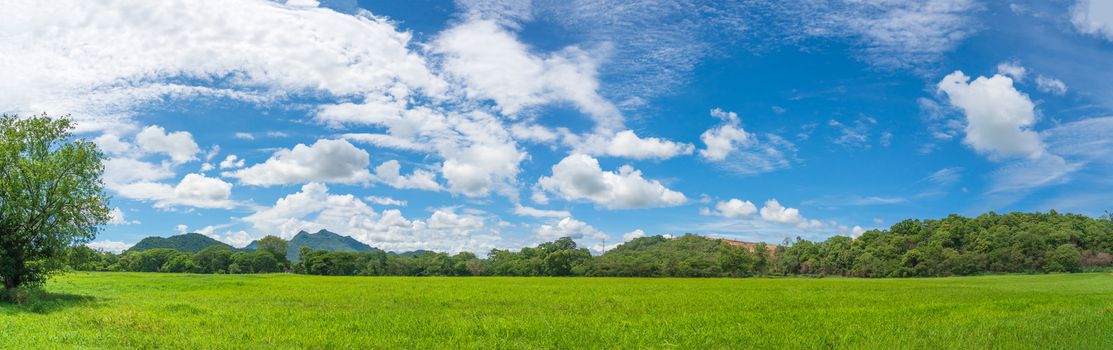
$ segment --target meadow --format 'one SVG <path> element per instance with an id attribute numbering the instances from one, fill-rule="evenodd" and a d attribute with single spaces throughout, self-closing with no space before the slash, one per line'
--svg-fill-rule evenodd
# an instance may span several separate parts
<path id="1" fill-rule="evenodd" d="M 1113 274 L 1099 273 L 900 279 L 808 278 L 692 279 L 648 278 L 398 277 L 339 277 L 284 274 L 226 275 L 97 272 L 67 274 L 51 280 L 37 302 L 22 305 L 0 304 L 0 348 L 610 348 L 884 348 L 1113 349 Z"/>

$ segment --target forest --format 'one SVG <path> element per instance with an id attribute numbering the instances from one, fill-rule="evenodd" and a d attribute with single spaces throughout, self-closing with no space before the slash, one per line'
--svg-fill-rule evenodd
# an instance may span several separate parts
<path id="1" fill-rule="evenodd" d="M 870 230 L 855 238 L 836 235 L 818 243 L 798 238 L 775 246 L 757 243 L 752 250 L 712 238 L 691 234 L 676 237 L 656 236 L 637 238 L 596 257 L 567 237 L 514 251 L 493 249 L 483 259 L 468 251 L 455 254 L 426 251 L 399 254 L 377 250 L 368 252 L 332 252 L 301 247 L 299 262 L 286 259 L 287 241 L 271 236 L 261 240 L 255 251 L 236 251 L 226 246 L 210 246 L 194 253 L 165 248 L 119 254 L 99 252 L 83 246 L 71 249 L 66 260 L 73 270 L 205 273 L 264 273 L 285 272 L 318 275 L 413 276 L 602 276 L 625 277 L 735 277 L 796 275 L 870 277 L 923 277 L 1010 273 L 1076 272 L 1106 269 L 1113 265 L 1113 218 L 1108 214 L 1098 218 L 1052 211 L 1047 213 L 989 213 L 972 218 L 954 215 L 938 220 L 904 220 L 885 230 Z"/>

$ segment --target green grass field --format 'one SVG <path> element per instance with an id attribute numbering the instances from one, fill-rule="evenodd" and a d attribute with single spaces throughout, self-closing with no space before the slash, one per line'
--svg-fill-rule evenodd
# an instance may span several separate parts
<path id="1" fill-rule="evenodd" d="M 145 273 L 77 273 L 56 278 L 47 285 L 45 300 L 29 305 L 0 304 L 0 348 L 693 348 L 888 348 L 1113 349 L 1113 275 L 1104 273 L 916 279 L 779 278 L 763 279 L 485 278 L 333 277 L 293 275 L 192 275 Z"/>

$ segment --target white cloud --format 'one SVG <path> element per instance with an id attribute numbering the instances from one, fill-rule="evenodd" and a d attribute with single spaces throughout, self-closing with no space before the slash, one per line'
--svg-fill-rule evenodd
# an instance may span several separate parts
<path id="1" fill-rule="evenodd" d="M 625 241 L 629 241 L 638 238 L 645 237 L 646 235 L 644 231 L 640 229 L 637 229 L 627 233 L 622 236 Z"/>
<path id="2" fill-rule="evenodd" d="M 530 200 L 537 204 L 543 205 L 547 205 L 549 202 L 549 198 L 545 193 L 543 189 L 537 188 L 540 186 L 533 186 L 536 187 L 532 191 L 530 196 Z"/>
<path id="3" fill-rule="evenodd" d="M 218 178 L 211 178 L 201 174 L 186 174 L 176 186 L 171 186 L 165 183 L 145 181 L 114 185 L 113 190 L 122 197 L 145 201 L 153 201 L 156 208 L 168 208 L 178 206 L 185 206 L 201 208 L 220 208 L 227 209 L 237 206 L 234 202 L 230 200 L 233 185 Z"/>
<path id="4" fill-rule="evenodd" d="M 368 196 L 363 198 L 368 201 L 379 205 L 390 206 L 406 206 L 408 201 L 395 199 L 391 197 L 377 196 Z"/>
<path id="5" fill-rule="evenodd" d="M 577 240 L 582 239 L 597 240 L 607 238 L 605 234 L 588 224 L 570 217 L 566 217 L 554 223 L 539 225 L 534 233 L 537 237 L 549 241 L 558 239 L 562 237 L 568 237 Z"/>
<path id="6" fill-rule="evenodd" d="M 850 236 L 855 239 L 859 237 L 864 233 L 867 231 L 863 228 L 857 225 L 856 225 L 850 231 L 851 235 Z"/>
<path id="7" fill-rule="evenodd" d="M 561 210 L 546 210 L 540 209 L 519 205 L 514 207 L 514 214 L 521 216 L 538 217 L 560 218 L 569 217 L 572 215 L 569 211 Z"/>
<path id="8" fill-rule="evenodd" d="M 1040 157 L 1045 149 L 1037 133 L 1029 129 L 1036 121 L 1034 105 L 1028 97 L 1014 88 L 1012 79 L 1001 75 L 995 75 L 989 78 L 979 77 L 973 81 L 960 71 L 956 71 L 937 83 L 938 89 L 948 95 L 951 104 L 963 110 L 967 118 L 965 142 L 980 153 L 987 154 L 993 158 L 1015 156 Z"/>
<path id="9" fill-rule="evenodd" d="M 514 138 L 519 140 L 543 143 L 551 143 L 557 141 L 561 135 L 558 132 L 542 126 L 534 124 L 527 124 L 519 123 L 511 126 L 510 131 Z"/>
<path id="10" fill-rule="evenodd" d="M 617 172 L 603 171 L 595 158 L 581 154 L 575 154 L 567 157 L 552 167 L 552 175 L 540 179 L 538 183 L 542 188 L 567 200 L 589 200 L 610 209 L 618 209 L 673 206 L 686 203 L 687 199 L 682 193 L 670 190 L 657 181 L 643 178 L 641 172 L 628 165 L 620 167 Z"/>
<path id="11" fill-rule="evenodd" d="M 789 167 L 789 157 L 794 157 L 796 147 L 792 143 L 776 135 L 766 133 L 763 140 L 756 135 L 746 132 L 741 126 L 741 121 L 735 112 L 727 112 L 717 108 L 711 111 L 711 115 L 723 121 L 720 125 L 704 132 L 700 137 L 706 146 L 698 152 L 704 159 L 714 162 L 727 169 L 744 175 L 751 175 L 767 172 Z"/>
<path id="12" fill-rule="evenodd" d="M 135 244 L 117 241 L 105 240 L 100 241 L 96 241 L 92 242 L 86 244 L 86 246 L 97 251 L 106 252 L 119 253 L 132 247 Z"/>
<path id="13" fill-rule="evenodd" d="M 692 144 L 679 143 L 660 138 L 652 137 L 642 138 L 630 130 L 619 131 L 610 138 L 599 135 L 590 135 L 584 138 L 572 138 L 577 140 L 571 142 L 580 142 L 581 144 L 574 147 L 579 152 L 595 155 L 605 155 L 635 159 L 656 159 L 660 160 L 672 158 L 681 155 L 691 154 L 695 148 Z"/>
<path id="14" fill-rule="evenodd" d="M 740 127 L 740 120 L 735 112 L 726 112 L 716 108 L 711 111 L 711 115 L 724 121 L 724 124 L 708 130 L 701 134 L 700 138 L 706 145 L 705 149 L 700 150 L 700 155 L 709 160 L 718 161 L 724 159 L 738 148 L 750 142 L 751 138 L 749 134 Z"/>
<path id="15" fill-rule="evenodd" d="M 1022 82 L 1026 74 L 1026 69 L 1017 62 L 1003 62 L 997 65 L 997 70 L 998 74 L 1008 76 L 1017 82 Z"/>
<path id="16" fill-rule="evenodd" d="M 407 176 L 400 175 L 400 165 L 398 161 L 394 160 L 389 160 L 375 168 L 375 179 L 396 188 L 403 189 L 418 189 L 434 191 L 440 190 L 440 185 L 436 182 L 434 173 L 423 170 L 416 170 L 411 174 Z"/>
<path id="17" fill-rule="evenodd" d="M 504 115 L 515 115 L 525 109 L 558 101 L 570 102 L 583 112 L 593 117 L 599 128 L 614 129 L 621 126 L 622 118 L 617 108 L 597 93 L 596 63 L 588 53 L 574 46 L 568 47 L 544 57 L 529 52 L 529 48 L 493 21 L 485 20 L 470 20 L 440 33 L 432 45 L 432 51 L 443 57 L 444 70 L 452 76 L 465 82 L 464 89 L 469 97 L 493 100 Z"/>
<path id="18" fill-rule="evenodd" d="M 169 164 L 164 163 L 160 165 L 155 165 L 151 163 L 129 158 L 108 158 L 105 162 L 104 180 L 107 188 L 112 190 L 120 185 L 137 182 L 143 182 L 158 181 L 168 179 L 174 176 L 174 172 L 170 169 Z"/>
<path id="19" fill-rule="evenodd" d="M 367 182 L 373 177 L 368 170 L 371 158 L 367 152 L 354 146 L 345 140 L 334 140 L 322 139 L 309 146 L 298 144 L 292 149 L 282 149 L 276 152 L 265 162 L 232 172 L 224 173 L 225 176 L 237 178 L 243 184 L 262 186 L 278 185 L 311 182 L 315 181 L 352 184 Z"/>
<path id="20" fill-rule="evenodd" d="M 197 159 L 196 154 L 200 153 L 200 149 L 193 139 L 192 134 L 185 131 L 172 132 L 168 133 L 161 126 L 147 126 L 138 133 L 135 138 L 137 144 L 142 151 L 153 153 L 160 153 L 168 155 L 174 163 L 183 163 Z"/>
<path id="21" fill-rule="evenodd" d="M 1071 20 L 1077 30 L 1082 33 L 1100 37 L 1104 36 L 1106 40 L 1113 41 L 1113 3 L 1106 0 L 1078 0 L 1071 8 Z"/>
<path id="22" fill-rule="evenodd" d="M 715 210 L 713 213 L 709 212 L 708 213 L 730 218 L 741 218 L 753 216 L 757 211 L 756 205 L 749 201 L 744 201 L 734 198 L 732 198 L 726 201 L 720 201 L 715 206 Z"/>
<path id="23" fill-rule="evenodd" d="M 112 1 L 94 2 L 74 1 L 18 1 L 4 5 L 11 19 L 0 24 L 0 33 L 18 33 L 0 38 L 0 51 L 7 52 L 0 61 L 0 110 L 36 112 L 74 113 L 82 130 L 130 127 L 130 116 L 146 104 L 166 98 L 230 98 L 256 102 L 321 91 L 340 96 L 384 91 L 399 85 L 407 89 L 441 91 L 444 83 L 427 70 L 424 59 L 409 50 L 411 34 L 397 31 L 389 21 L 362 10 L 352 15 L 319 8 L 284 6 L 269 1 L 255 0 L 231 2 L 216 0 L 186 1 Z M 144 54 L 120 55 L 127 52 Z"/>
<path id="24" fill-rule="evenodd" d="M 804 219 L 799 213 L 798 209 L 792 208 L 785 208 L 776 199 L 769 199 L 760 210 L 762 219 L 769 221 L 783 223 L 790 223 L 794 224 L 803 221 Z"/>
<path id="25" fill-rule="evenodd" d="M 253 134 L 245 132 L 237 132 L 234 134 L 234 138 L 244 140 L 253 140 L 256 138 Z"/>
<path id="26" fill-rule="evenodd" d="M 365 103 L 361 105 L 339 105 L 322 108 L 318 117 L 324 120 L 349 120 L 355 123 L 378 125 L 388 128 L 388 134 L 345 134 L 346 139 L 373 144 L 379 146 L 426 152 L 434 152 L 445 160 L 440 167 L 442 177 L 447 181 L 447 189 L 451 192 L 473 197 L 487 196 L 492 191 L 508 195 L 516 195 L 516 177 L 520 171 L 519 164 L 528 156 L 516 144 L 500 120 L 494 116 L 480 111 L 440 114 L 425 108 L 399 110 L 394 116 L 369 112 L 373 109 Z"/>
<path id="27" fill-rule="evenodd" d="M 108 222 L 109 225 L 124 225 L 139 224 L 140 222 L 136 220 L 128 221 L 123 211 L 119 208 L 113 208 L 110 212 L 110 219 Z"/>
<path id="28" fill-rule="evenodd" d="M 245 159 L 239 159 L 237 155 L 232 154 L 227 156 L 224 160 L 219 163 L 220 169 L 242 168 L 245 164 Z"/>
<path id="29" fill-rule="evenodd" d="M 116 155 L 120 154 L 129 153 L 132 149 L 132 145 L 121 140 L 118 135 L 105 133 L 94 139 L 93 142 L 103 151 L 108 154 Z"/>
<path id="30" fill-rule="evenodd" d="M 1036 77 L 1037 88 L 1041 91 L 1052 94 L 1057 95 L 1061 95 L 1065 94 L 1068 90 L 1066 84 L 1061 81 L 1057 79 L 1041 75 Z"/>
<path id="31" fill-rule="evenodd" d="M 480 216 L 456 212 L 451 209 L 436 209 L 427 220 L 408 220 L 398 209 L 389 209 L 378 212 L 353 195 L 331 194 L 325 184 L 309 183 L 302 186 L 300 191 L 278 199 L 272 207 L 263 208 L 242 219 L 251 224 L 256 235 L 274 234 L 287 239 L 302 230 L 311 232 L 324 229 L 350 236 L 372 246 L 394 251 L 425 249 L 455 252 L 462 251 L 483 252 L 493 248 L 500 238 L 498 230 L 485 226 L 486 219 Z"/>

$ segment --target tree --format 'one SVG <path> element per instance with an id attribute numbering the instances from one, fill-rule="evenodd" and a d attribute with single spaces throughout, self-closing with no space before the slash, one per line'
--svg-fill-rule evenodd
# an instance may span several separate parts
<path id="1" fill-rule="evenodd" d="M 1044 269 L 1048 272 L 1076 272 L 1081 271 L 1081 254 L 1076 247 L 1070 244 L 1063 244 L 1052 251 L 1048 252 L 1048 263 Z"/>
<path id="2" fill-rule="evenodd" d="M 257 251 L 267 252 L 273 255 L 276 260 L 284 264 L 288 262 L 287 258 L 288 242 L 278 237 L 272 235 L 268 235 L 257 242 Z"/>
<path id="3" fill-rule="evenodd" d="M 68 248 L 93 240 L 102 225 L 111 218 L 102 178 L 104 156 L 93 143 L 83 139 L 73 139 L 72 134 L 75 124 L 67 118 L 52 118 L 44 114 L 28 118 L 0 115 L 0 272 L 6 292 L 21 286 L 37 286 L 44 282 L 48 276 L 64 266 L 63 262 Z"/>
<path id="4" fill-rule="evenodd" d="M 194 264 L 198 266 L 199 271 L 203 273 L 229 273 L 228 267 L 231 263 L 231 258 L 233 254 L 232 250 L 226 246 L 220 245 L 213 245 L 203 249 L 192 256 Z"/>

